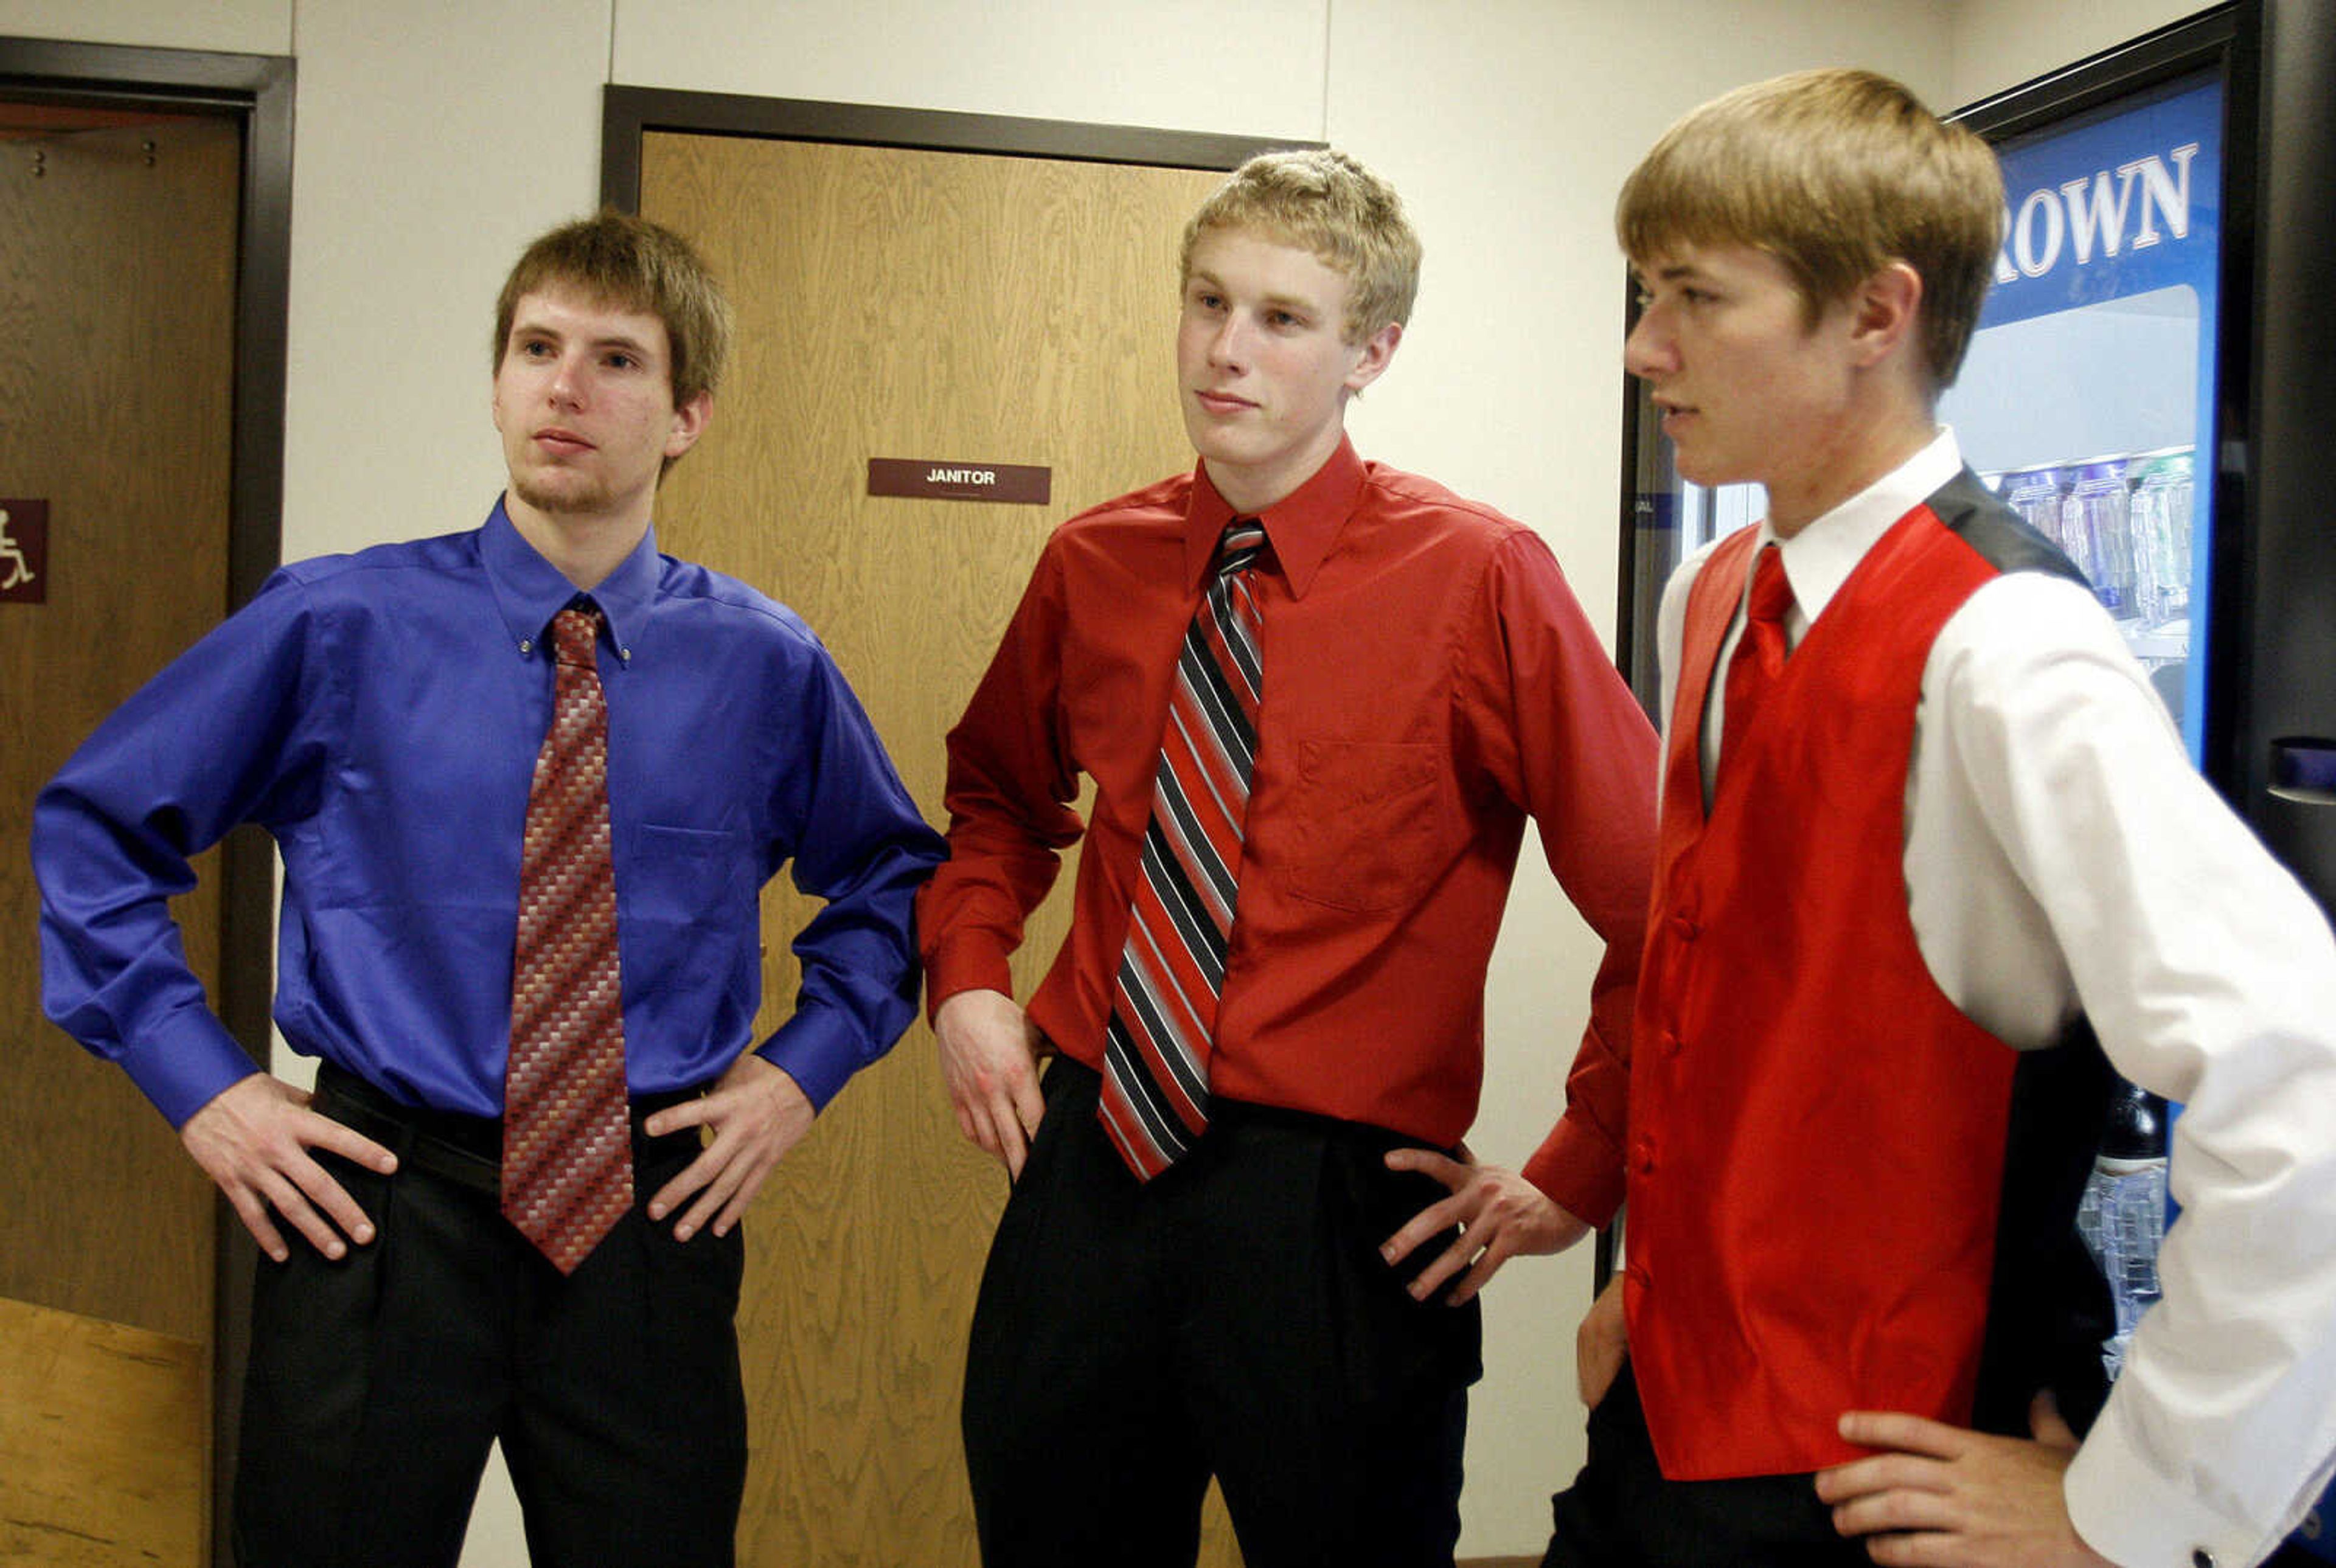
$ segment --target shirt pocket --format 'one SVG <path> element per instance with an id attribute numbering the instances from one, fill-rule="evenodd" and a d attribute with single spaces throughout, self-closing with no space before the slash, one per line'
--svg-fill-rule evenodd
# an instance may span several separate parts
<path id="1" fill-rule="evenodd" d="M 1312 902 L 1349 911 L 1374 911 L 1397 907 L 1415 897 L 1440 863 L 1437 847 L 1445 835 L 1448 813 L 1442 784 L 1447 766 L 1444 749 L 1431 743 L 1300 739 L 1298 748 L 1298 784 L 1286 884 L 1292 894 Z"/>
<path id="2" fill-rule="evenodd" d="M 627 997 L 657 996 L 661 1019 L 676 1039 L 697 1040 L 721 1035 L 734 1022 L 741 1032 L 751 1020 L 760 979 L 758 906 L 745 835 L 737 832 L 644 823 L 634 829 L 633 852 L 618 861 L 619 930 Z"/>
<path id="3" fill-rule="evenodd" d="M 619 891 L 628 912 L 666 925 L 685 926 L 736 919 L 737 891 L 746 860 L 742 835 L 735 831 L 645 823 L 637 828 L 637 852 L 618 867 Z"/>

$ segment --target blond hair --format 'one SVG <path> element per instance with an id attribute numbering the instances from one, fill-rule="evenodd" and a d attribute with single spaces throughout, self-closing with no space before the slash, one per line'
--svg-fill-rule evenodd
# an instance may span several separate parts
<path id="1" fill-rule="evenodd" d="M 1262 153 L 1245 161 L 1204 201 L 1184 228 L 1180 277 L 1189 282 L 1193 249 L 1204 232 L 1221 229 L 1254 230 L 1308 251 L 1348 279 L 1350 287 L 1340 336 L 1350 345 L 1368 341 L 1387 325 L 1407 323 L 1417 291 L 1422 248 L 1392 187 L 1348 155 L 1329 149 Z"/>
<path id="2" fill-rule="evenodd" d="M 667 329 L 672 398 L 677 408 L 718 386 L 728 355 L 733 323 L 731 308 L 715 278 L 687 241 L 669 229 L 633 215 L 609 209 L 553 229 L 530 245 L 513 267 L 498 298 L 493 351 L 496 366 L 502 363 L 518 303 L 528 294 L 565 287 L 613 308 L 657 317 Z"/>
<path id="3" fill-rule="evenodd" d="M 1615 210 L 1618 239 L 1633 263 L 1642 264 L 1689 248 L 1739 244 L 1771 254 L 1786 268 L 1803 297 L 1810 324 L 1893 260 L 1906 262 L 1921 278 L 1920 347 L 1933 393 L 1952 384 L 1977 323 L 2001 239 L 2004 200 L 2000 170 L 1991 149 L 1968 128 L 1942 123 L 1903 85 L 1870 71 L 1831 69 L 1801 72 L 1737 89 L 1694 110 L 1667 131 L 1625 182 Z"/>

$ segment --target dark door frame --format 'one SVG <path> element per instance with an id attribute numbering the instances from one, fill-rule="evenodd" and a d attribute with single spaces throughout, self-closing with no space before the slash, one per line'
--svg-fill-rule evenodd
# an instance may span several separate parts
<path id="1" fill-rule="evenodd" d="M 235 121 L 242 135 L 232 412 L 227 610 L 247 600 L 280 560 L 295 63 L 286 57 L 128 47 L 0 37 L 0 97 L 23 102 L 200 113 Z M 237 1039 L 264 1066 L 269 1051 L 273 879 L 273 847 L 258 830 L 242 829 L 227 840 L 221 857 L 220 1015 Z M 213 1561 L 226 1565 L 239 1392 L 248 1349 L 249 1293 L 257 1249 L 222 1201 L 218 1205 L 213 1376 Z"/>
<path id="2" fill-rule="evenodd" d="M 1267 151 L 1321 148 L 1325 143 L 1295 139 L 1270 139 L 961 112 L 612 85 L 605 89 L 602 130 L 601 197 L 605 203 L 629 212 L 639 209 L 642 138 L 650 131 L 723 135 L 1159 167 L 1231 170 L 1249 157 Z"/>

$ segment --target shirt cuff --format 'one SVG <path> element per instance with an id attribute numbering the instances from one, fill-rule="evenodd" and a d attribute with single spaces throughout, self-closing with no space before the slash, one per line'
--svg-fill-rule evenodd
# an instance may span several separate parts
<path id="1" fill-rule="evenodd" d="M 870 1059 L 863 1038 L 850 1019 L 834 1008 L 813 1006 L 799 1010 L 759 1048 L 757 1055 L 789 1074 L 817 1112 L 823 1111 L 852 1075 Z"/>
<path id="2" fill-rule="evenodd" d="M 2064 1478 L 2064 1495 L 2072 1525 L 2092 1551 L 2129 1568 L 2248 1568 L 2278 1544 L 2263 1540 L 2261 1527 L 2236 1522 L 2205 1505 L 2177 1479 L 2158 1474 L 2127 1428 L 2118 1402 L 2113 1397 L 2086 1438 Z"/>
<path id="3" fill-rule="evenodd" d="M 942 1003 L 959 993 L 987 989 L 1011 997 L 1015 992 L 1007 952 L 977 935 L 953 937 L 936 942 L 927 953 L 925 962 L 926 1008 L 929 1023 L 936 1017 Z"/>
<path id="4" fill-rule="evenodd" d="M 229 1086 L 260 1069 L 213 1014 L 202 1007 L 187 1007 L 159 1019 L 154 1027 L 141 1029 L 137 1041 L 123 1049 L 116 1060 L 140 1089 L 175 1129 Z"/>
<path id="5" fill-rule="evenodd" d="M 1608 1225 L 1621 1204 L 1625 1192 L 1620 1152 L 1597 1129 L 1583 1119 L 1568 1113 L 1523 1168 L 1526 1180 L 1578 1219 L 1598 1229 Z"/>

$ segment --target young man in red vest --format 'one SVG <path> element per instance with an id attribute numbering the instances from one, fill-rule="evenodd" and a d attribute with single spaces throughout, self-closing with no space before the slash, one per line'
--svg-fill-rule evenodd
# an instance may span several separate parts
<path id="1" fill-rule="evenodd" d="M 1593 1394 L 1589 1465 L 1557 1504 L 1549 1564 L 2252 1563 L 2272 1546 L 2326 1481 L 2336 1424 L 2336 955 L 2322 915 L 2195 773 L 2142 672 L 2072 566 L 1985 491 L 1932 413 L 1971 335 L 2000 239 L 2001 180 L 1985 144 L 1872 73 L 1827 70 L 1744 88 L 1695 112 L 1664 136 L 1623 188 L 1617 229 L 1646 295 L 1625 361 L 1649 385 L 1689 480 L 1766 485 L 1768 518 L 1689 559 L 1668 589 L 1660 621 L 1668 728 L 1654 899 L 1636 1015 L 1623 1164 L 1605 1190 L 1554 1193 L 1572 1213 L 1602 1216 L 1627 1188 L 1627 1368 Z M 2165 1244 L 2164 1287 L 2082 1448 L 2041 1393 L 2083 1426 L 2099 1395 L 2096 1339 L 2083 1320 L 2102 1295 L 2070 1222 L 2099 1129 L 2107 1068 L 2185 1105 L 2171 1170 L 2185 1215 Z"/>

